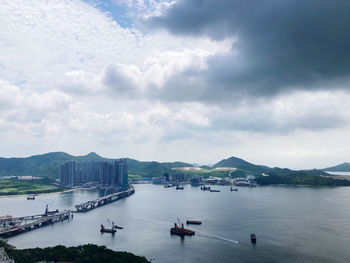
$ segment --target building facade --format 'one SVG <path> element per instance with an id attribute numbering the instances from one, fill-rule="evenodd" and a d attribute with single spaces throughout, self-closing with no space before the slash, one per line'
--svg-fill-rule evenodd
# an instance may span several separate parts
<path id="1" fill-rule="evenodd" d="M 128 186 L 128 176 L 127 159 L 118 159 L 113 162 L 99 161 L 81 162 L 77 162 L 73 161 L 67 162 L 61 165 L 61 184 L 70 187 L 80 185 L 88 183 L 94 183 L 103 185 Z"/>

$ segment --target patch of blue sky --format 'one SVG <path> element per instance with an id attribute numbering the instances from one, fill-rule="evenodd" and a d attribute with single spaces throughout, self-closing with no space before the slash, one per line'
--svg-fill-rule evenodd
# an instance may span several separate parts
<path id="1" fill-rule="evenodd" d="M 25 80 L 21 80 L 14 83 L 15 86 L 19 86 L 23 84 L 26 84 L 28 82 Z"/>
<path id="2" fill-rule="evenodd" d="M 97 8 L 103 12 L 106 13 L 113 19 L 121 26 L 125 28 L 131 28 L 133 25 L 133 19 L 131 14 L 132 10 L 126 5 L 122 3 L 118 3 L 117 1 L 113 0 L 82 0 L 85 2 Z"/>

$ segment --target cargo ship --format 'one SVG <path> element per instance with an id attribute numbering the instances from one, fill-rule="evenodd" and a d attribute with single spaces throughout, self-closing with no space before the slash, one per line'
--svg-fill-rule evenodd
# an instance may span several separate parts
<path id="1" fill-rule="evenodd" d="M 170 229 L 170 232 L 173 236 L 173 234 L 177 235 L 182 236 L 182 237 L 186 235 L 191 236 L 195 234 L 195 232 L 189 229 L 185 229 L 183 224 L 182 223 L 181 227 L 178 227 L 176 223 L 174 223 L 174 227 Z"/>

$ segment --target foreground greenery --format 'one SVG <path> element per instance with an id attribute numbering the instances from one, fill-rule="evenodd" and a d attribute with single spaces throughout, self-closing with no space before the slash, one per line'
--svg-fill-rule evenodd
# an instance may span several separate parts
<path id="1" fill-rule="evenodd" d="M 54 185 L 46 180 L 33 180 L 29 181 L 13 180 L 0 180 L 0 196 L 3 195 L 11 195 L 32 194 L 38 194 L 54 192 L 62 191 L 62 188 L 60 188 Z"/>
<path id="2" fill-rule="evenodd" d="M 144 257 L 136 256 L 130 253 L 124 252 L 118 252 L 108 249 L 104 246 L 99 246 L 91 244 L 75 247 L 66 247 L 61 245 L 53 247 L 45 248 L 23 249 L 20 250 L 11 248 L 5 246 L 6 253 L 10 258 L 14 259 L 16 263 L 32 263 L 44 261 L 49 262 L 63 262 L 86 263 L 107 263 L 145 263 L 150 262 Z"/>

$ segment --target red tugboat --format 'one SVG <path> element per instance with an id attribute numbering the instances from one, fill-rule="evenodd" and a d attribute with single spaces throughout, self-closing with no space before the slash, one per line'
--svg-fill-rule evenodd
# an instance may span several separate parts
<path id="1" fill-rule="evenodd" d="M 103 224 L 101 224 L 101 227 L 100 232 L 103 233 L 110 233 L 114 234 L 117 230 L 114 229 L 114 224 L 112 224 L 112 228 L 111 229 L 105 228 Z"/>
<path id="2" fill-rule="evenodd" d="M 191 236 L 195 234 L 195 232 L 189 229 L 185 229 L 183 224 L 181 224 L 181 227 L 178 227 L 176 223 L 174 223 L 174 227 L 170 229 L 170 233 L 173 234 L 177 235 L 182 236 L 188 235 Z"/>

